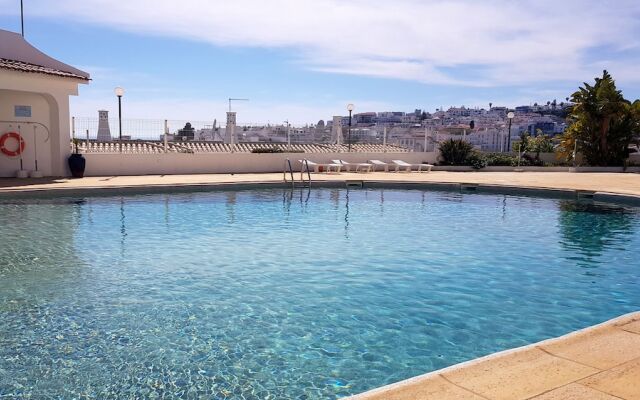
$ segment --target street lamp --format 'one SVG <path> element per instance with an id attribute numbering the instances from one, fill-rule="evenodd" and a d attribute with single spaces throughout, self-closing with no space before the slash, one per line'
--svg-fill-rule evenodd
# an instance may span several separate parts
<path id="1" fill-rule="evenodd" d="M 511 147 L 510 143 L 511 135 L 511 129 L 512 121 L 515 115 L 513 112 L 509 112 L 507 115 L 508 121 L 509 121 L 508 130 L 507 148 L 507 152 L 511 151 L 510 147 Z"/>
<path id="2" fill-rule="evenodd" d="M 347 109 L 349 112 L 349 119 L 348 138 L 348 152 L 351 152 L 351 136 L 352 116 L 352 112 L 354 108 L 354 105 L 350 103 L 350 104 L 347 105 Z"/>
<path id="3" fill-rule="evenodd" d="M 115 87 L 114 92 L 118 98 L 118 108 L 119 130 L 119 143 L 120 153 L 122 150 L 122 122 L 121 103 L 121 99 L 125 92 L 123 88 L 121 87 Z"/>
<path id="4" fill-rule="evenodd" d="M 287 129 L 286 134 L 287 132 L 287 149 L 289 152 L 291 145 L 290 127 L 290 125 L 289 120 L 285 120 L 287 121 L 283 121 L 288 125 L 286 125 Z"/>

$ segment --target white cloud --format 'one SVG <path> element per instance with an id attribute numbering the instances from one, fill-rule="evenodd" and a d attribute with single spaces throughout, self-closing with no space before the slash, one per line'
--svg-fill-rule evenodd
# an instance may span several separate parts
<path id="1" fill-rule="evenodd" d="M 166 1 L 154 0 L 57 0 L 54 5 L 47 0 L 32 0 L 29 5 L 30 13 L 74 22 L 95 23 L 126 31 L 198 40 L 221 46 L 284 48 L 291 50 L 291 57 L 310 69 L 327 72 L 405 79 L 434 84 L 480 86 L 497 86 L 556 80 L 583 80 L 592 78 L 594 64 L 600 69 L 601 64 L 588 51 L 597 47 L 617 50 L 640 48 L 640 2 L 628 0 L 608 1 L 584 0 L 535 0 L 517 1 L 495 0 L 480 1 L 470 0 L 439 1 L 433 0 L 268 0 L 219 0 L 215 1 L 199 0 Z M 614 63 L 626 72 L 639 61 L 635 59 L 616 59 Z M 0 10 L 7 10 L 11 1 L 0 0 Z M 626 74 L 628 79 L 640 81 L 638 74 Z"/>

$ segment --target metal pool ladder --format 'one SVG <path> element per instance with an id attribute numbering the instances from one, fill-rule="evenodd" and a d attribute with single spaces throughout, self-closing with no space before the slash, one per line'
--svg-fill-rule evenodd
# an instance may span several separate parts
<path id="1" fill-rule="evenodd" d="M 311 187 L 311 181 L 310 168 L 308 162 L 305 158 L 302 162 L 302 167 L 300 173 L 300 187 Z M 296 187 L 296 183 L 293 170 L 291 161 L 290 159 L 286 159 L 284 164 L 283 179 L 285 183 L 289 183 L 289 178 L 293 189 Z M 307 179 L 305 181 L 305 171 Z"/>

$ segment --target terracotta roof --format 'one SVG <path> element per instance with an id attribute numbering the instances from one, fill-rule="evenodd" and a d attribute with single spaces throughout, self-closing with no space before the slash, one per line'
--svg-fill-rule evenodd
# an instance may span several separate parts
<path id="1" fill-rule="evenodd" d="M 89 80 L 89 78 L 76 74 L 42 66 L 27 63 L 19 61 L 11 60 L 4 59 L 0 58 L 0 68 L 9 69 L 24 72 L 40 73 L 44 74 L 64 77 L 73 78 L 84 80 Z"/>
<path id="2" fill-rule="evenodd" d="M 50 75 L 87 81 L 91 79 L 89 74 L 57 60 L 45 54 L 37 49 L 25 40 L 20 34 L 0 29 L 0 68 L 14 70 L 22 72 L 40 73 Z"/>

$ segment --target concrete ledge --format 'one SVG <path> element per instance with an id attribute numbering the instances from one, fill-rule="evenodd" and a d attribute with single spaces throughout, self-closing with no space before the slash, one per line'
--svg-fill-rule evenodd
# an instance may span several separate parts
<path id="1" fill-rule="evenodd" d="M 488 184 L 480 184 L 476 190 L 479 192 L 487 193 L 500 194 L 523 195 L 532 196 L 575 199 L 577 197 L 577 191 L 570 189 L 563 189 L 539 187 L 512 186 Z"/>
<path id="2" fill-rule="evenodd" d="M 336 174 L 312 174 L 311 187 L 346 187 L 346 182 L 351 181 L 359 182 L 358 186 L 366 188 L 394 188 L 468 192 L 534 196 L 571 199 L 582 198 L 633 206 L 640 206 L 640 175 L 602 173 L 594 174 L 548 173 L 482 172 L 466 173 L 462 172 L 396 173 L 375 172 L 367 174 L 346 173 Z M 92 177 L 81 179 L 0 179 L 0 198 L 16 198 L 62 196 L 93 196 L 221 190 L 241 190 L 255 188 L 291 188 L 291 182 L 283 182 L 283 173 L 265 174 L 164 175 Z M 301 187 L 299 179 L 296 186 Z"/>
<path id="3" fill-rule="evenodd" d="M 355 400 L 454 399 L 565 399 L 569 398 L 592 399 L 610 398 L 600 397 L 604 393 L 616 398 L 633 399 L 640 398 L 640 386 L 637 381 L 640 371 L 640 312 L 634 312 L 566 335 L 525 346 L 496 353 L 369 391 L 349 398 Z M 581 397 L 570 397 L 567 393 L 582 393 Z M 631 395 L 623 398 L 619 393 Z"/>
<path id="4" fill-rule="evenodd" d="M 640 207 L 640 197 L 632 195 L 619 194 L 602 192 L 595 192 L 592 198 L 596 201 L 607 202 L 619 204 L 623 204 Z"/>
<path id="5" fill-rule="evenodd" d="M 296 186 L 292 186 L 291 182 L 275 181 L 248 181 L 244 182 L 222 182 L 200 183 L 168 184 L 102 186 L 43 188 L 25 188 L 9 190 L 0 190 L 0 198 L 40 198 L 53 197 L 104 196 L 168 193 L 180 193 L 212 191 L 290 188 L 301 189 L 300 183 L 296 181 Z M 357 188 L 390 188 L 415 190 L 447 191 L 532 196 L 554 198 L 576 199 L 580 197 L 580 191 L 565 189 L 526 187 L 469 183 L 423 182 L 401 181 L 376 181 L 345 179 L 329 180 L 315 181 L 311 182 L 311 188 Z M 597 201 L 635 205 L 640 205 L 640 197 L 599 192 Z M 354 186 L 353 182 L 359 183 Z"/>
<path id="6" fill-rule="evenodd" d="M 431 170 L 436 171 L 469 172 L 556 172 L 589 173 L 640 173 L 640 167 L 629 167 L 625 169 L 622 167 L 585 167 L 551 166 L 547 167 L 533 166 L 489 166 L 476 170 L 469 166 L 434 166 Z"/>
<path id="7" fill-rule="evenodd" d="M 212 183 L 171 185 L 158 184 L 152 185 L 138 185 L 79 187 L 47 189 L 31 189 L 8 191 L 0 191 L 0 199 L 5 198 L 41 198 L 90 196 L 100 197 L 118 195 L 135 195 L 171 193 L 187 193 L 212 191 L 264 189 L 292 187 L 282 182 L 257 182 Z"/>
<path id="8" fill-rule="evenodd" d="M 628 167 L 625 169 L 622 167 L 570 167 L 568 172 L 586 172 L 599 173 L 612 172 L 619 173 L 623 172 L 632 173 L 636 173 L 640 172 L 640 167 L 634 167 Z"/>
<path id="9" fill-rule="evenodd" d="M 426 190 L 449 191 L 456 191 L 460 190 L 460 183 L 433 182 L 423 182 L 401 181 L 393 181 L 393 182 L 381 180 L 375 181 L 364 180 L 364 188 L 392 188 L 405 189 Z M 316 186 L 320 187 L 322 183 L 318 183 Z"/>

